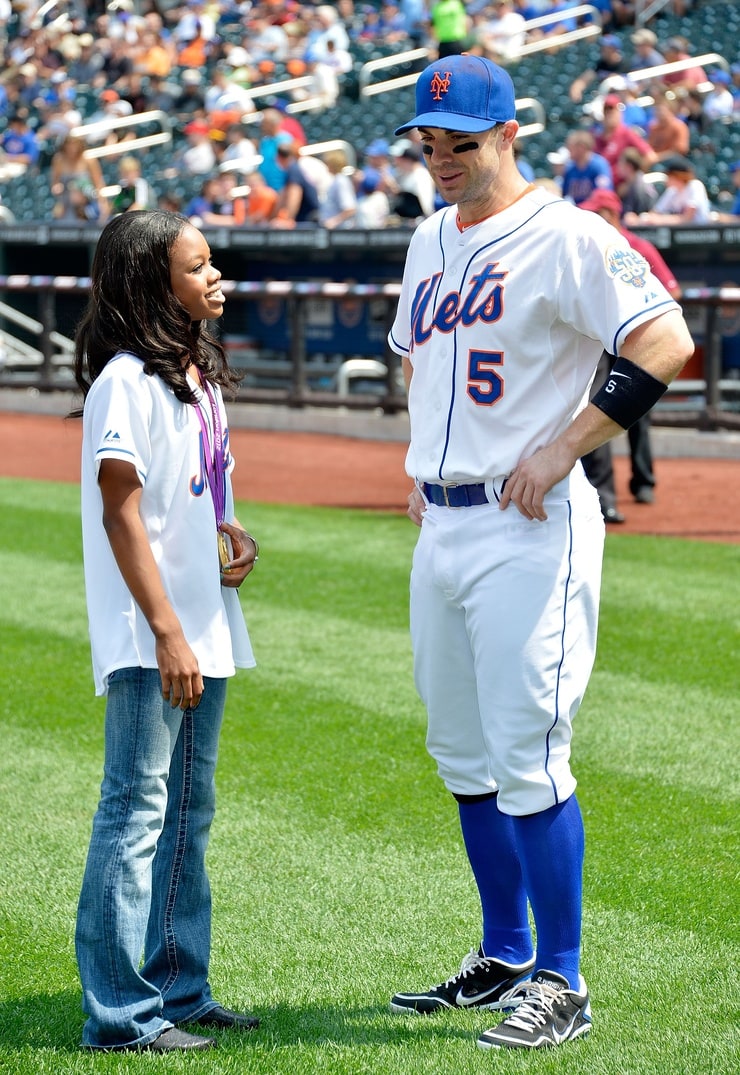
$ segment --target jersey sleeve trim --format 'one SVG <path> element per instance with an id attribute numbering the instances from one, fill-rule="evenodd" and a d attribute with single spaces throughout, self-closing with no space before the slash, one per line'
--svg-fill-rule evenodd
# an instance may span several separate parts
<path id="1" fill-rule="evenodd" d="M 633 329 L 669 310 L 681 309 L 674 299 L 670 298 L 642 311 L 622 324 L 615 334 L 612 341 L 611 353 L 618 354 L 625 339 Z"/>

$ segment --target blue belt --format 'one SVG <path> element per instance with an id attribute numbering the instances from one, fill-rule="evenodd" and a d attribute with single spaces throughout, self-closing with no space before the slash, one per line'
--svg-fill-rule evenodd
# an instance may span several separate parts
<path id="1" fill-rule="evenodd" d="M 442 485 L 425 482 L 422 486 L 423 493 L 429 501 L 439 506 L 445 506 L 453 508 L 481 505 L 489 502 L 485 483 L 450 485 Z"/>

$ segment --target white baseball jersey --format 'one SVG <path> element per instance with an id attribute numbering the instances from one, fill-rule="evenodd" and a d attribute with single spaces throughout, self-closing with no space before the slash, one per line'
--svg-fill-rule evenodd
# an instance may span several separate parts
<path id="1" fill-rule="evenodd" d="M 580 210 L 541 188 L 533 188 L 505 210 L 459 232 L 454 205 L 439 211 L 418 226 L 410 242 L 397 314 L 389 336 L 390 348 L 411 361 L 413 372 L 408 404 L 412 436 L 406 462 L 407 474 L 420 481 L 451 483 L 476 482 L 508 475 L 521 460 L 555 439 L 588 403 L 589 389 L 603 349 L 617 355 L 624 339 L 636 326 L 678 306 L 622 235 L 594 213 Z"/>
<path id="2" fill-rule="evenodd" d="M 106 694 L 108 674 L 116 668 L 131 666 L 156 668 L 155 642 L 150 627 L 121 576 L 102 523 L 102 499 L 98 482 L 99 465 L 104 458 L 125 459 L 134 465 L 142 485 L 140 514 L 166 591 L 204 676 L 221 678 L 233 675 L 236 667 L 252 667 L 255 663 L 236 589 L 221 587 L 213 502 L 204 471 L 201 427 L 193 406 L 180 402 L 159 377 L 145 375 L 141 359 L 122 353 L 110 361 L 90 389 L 84 404 L 82 464 L 82 511 L 85 579 L 96 694 Z M 230 474 L 234 464 L 228 449 L 227 421 L 219 388 L 213 390 L 220 410 L 228 463 L 225 519 L 232 520 L 234 511 Z M 210 408 L 206 405 L 202 410 L 210 423 Z"/>

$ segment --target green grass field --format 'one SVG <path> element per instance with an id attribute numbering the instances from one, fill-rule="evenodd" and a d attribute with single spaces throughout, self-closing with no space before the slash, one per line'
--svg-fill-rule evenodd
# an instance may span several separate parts
<path id="1" fill-rule="evenodd" d="M 239 516 L 262 542 L 260 563 L 241 593 L 259 665 L 232 680 L 219 764 L 219 806 L 209 854 L 214 900 L 212 983 L 220 1001 L 259 1013 L 263 1026 L 254 1036 L 221 1035 L 217 1052 L 188 1056 L 88 1055 L 77 1049 L 83 1021 L 73 945 L 76 901 L 101 774 L 103 702 L 93 696 L 82 579 L 77 487 L 0 479 L 0 650 L 2 654 L 0 820 L 0 1072 L 32 1075 L 101 1072 L 429 1075 L 536 1072 L 599 1075 L 705 1075 L 740 1071 L 739 1023 L 738 766 L 740 619 L 740 547 L 610 534 L 607 543 L 599 653 L 592 683 L 576 725 L 574 764 L 587 831 L 583 969 L 591 991 L 595 1027 L 590 1037 L 546 1054 L 481 1053 L 474 1038 L 493 1021 L 486 1013 L 467 1012 L 426 1019 L 390 1016 L 387 999 L 396 989 L 428 986 L 452 973 L 479 938 L 479 911 L 453 808 L 424 750 L 424 713 L 413 689 L 407 623 L 408 568 L 416 531 L 406 518 L 346 511 L 240 504 Z"/>

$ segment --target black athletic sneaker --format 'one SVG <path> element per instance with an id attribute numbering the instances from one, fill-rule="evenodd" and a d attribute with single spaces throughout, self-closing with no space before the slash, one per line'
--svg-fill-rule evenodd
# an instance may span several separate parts
<path id="1" fill-rule="evenodd" d="M 564 1042 L 587 1034 L 591 1027 L 591 1014 L 588 994 L 585 983 L 581 977 L 579 992 L 569 988 L 568 983 L 562 976 L 549 971 L 539 971 L 532 980 L 521 987 L 519 1003 L 513 1012 L 498 1025 L 482 1034 L 476 1042 L 481 1049 L 500 1048 L 535 1048 L 560 1045 Z"/>
<path id="2" fill-rule="evenodd" d="M 463 961 L 459 972 L 442 984 L 431 987 L 427 992 L 415 993 L 398 993 L 393 996 L 390 1006 L 392 1012 L 428 1014 L 444 1009 L 457 1008 L 476 1008 L 506 1010 L 513 1008 L 518 1001 L 511 1000 L 514 995 L 519 995 L 522 984 L 532 972 L 534 960 L 525 964 L 511 965 L 485 956 L 472 950 Z"/>

